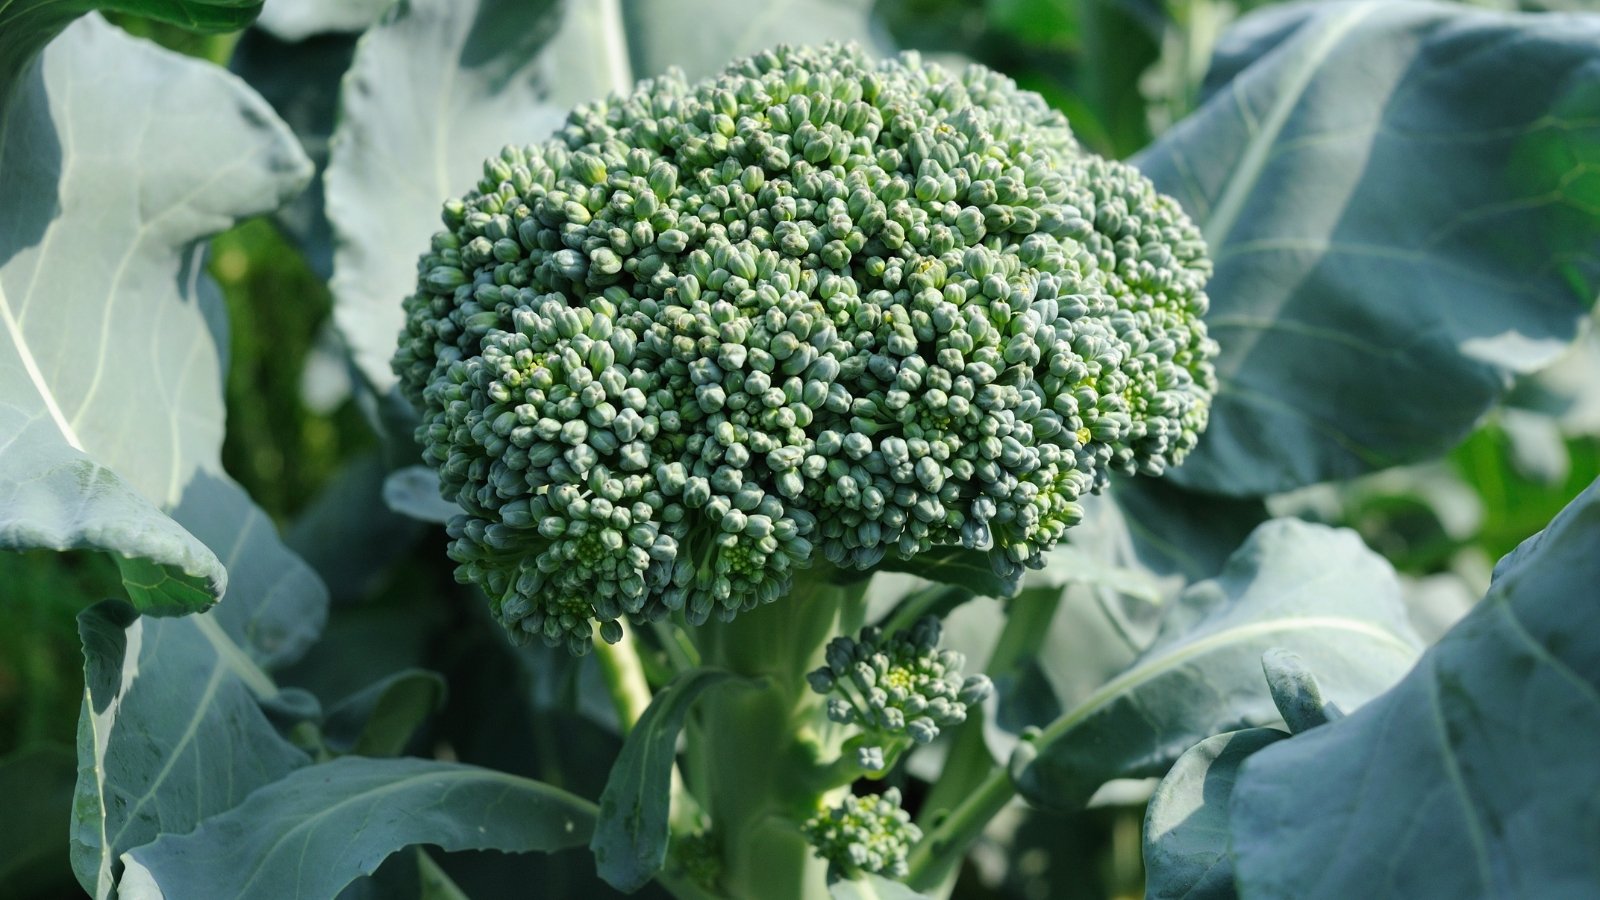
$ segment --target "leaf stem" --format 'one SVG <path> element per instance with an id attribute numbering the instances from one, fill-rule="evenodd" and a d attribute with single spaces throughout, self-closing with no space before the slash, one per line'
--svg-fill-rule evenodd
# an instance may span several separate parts
<path id="1" fill-rule="evenodd" d="M 969 845 L 982 831 L 989 821 L 1005 807 L 1015 795 L 1015 788 L 1005 767 L 995 765 L 984 780 L 932 828 L 912 850 L 908 860 L 909 872 L 906 881 L 914 890 L 925 891 L 934 889 L 959 862 Z"/>
<path id="2" fill-rule="evenodd" d="M 638 653 L 634 637 L 626 623 L 621 623 L 623 627 L 623 638 L 614 645 L 601 640 L 593 642 L 602 676 L 617 713 L 623 736 L 629 732 L 651 702 L 652 696 Z"/>
<path id="3" fill-rule="evenodd" d="M 994 815 L 1002 809 L 1015 793 L 1005 766 L 995 763 L 983 734 L 985 714 L 976 710 L 956 735 L 941 774 L 927 796 L 919 822 L 928 832 L 912 853 L 913 869 L 924 881 L 920 889 L 931 890 L 957 866 L 968 845 Z M 1038 594 L 1027 591 L 1007 604 L 1005 624 L 984 670 L 1001 685 L 1026 661 L 1036 655 L 1062 602 L 1061 592 Z"/>
<path id="4" fill-rule="evenodd" d="M 655 632 L 674 671 L 679 674 L 700 666 L 699 652 L 685 633 L 675 624 L 665 621 L 653 621 L 649 624 Z"/>
<path id="5" fill-rule="evenodd" d="M 452 879 L 424 848 L 416 846 L 415 851 L 419 878 L 421 883 L 421 897 L 425 900 L 472 900 Z"/>
<path id="6" fill-rule="evenodd" d="M 964 587 L 954 585 L 934 584 L 913 593 L 894 609 L 881 627 L 887 633 L 908 629 L 926 612 L 956 606 L 973 596 L 972 591 Z"/>

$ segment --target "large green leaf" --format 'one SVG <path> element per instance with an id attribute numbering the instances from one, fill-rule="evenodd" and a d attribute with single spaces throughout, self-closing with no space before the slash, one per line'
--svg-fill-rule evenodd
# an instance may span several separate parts
<path id="1" fill-rule="evenodd" d="M 464 192 L 478 179 L 484 159 L 506 145 L 548 138 L 575 103 L 595 99 L 677 63 L 695 77 L 713 73 L 733 58 L 784 41 L 869 38 L 865 0 L 785 0 L 753 7 L 739 0 L 701 0 L 667 3 L 656 0 L 403 0 L 393 14 L 362 37 L 345 82 L 326 180 L 327 211 L 337 241 L 333 282 L 337 322 L 361 373 L 381 396 L 396 383 L 388 364 L 404 320 L 400 301 L 415 288 L 415 262 L 439 226 L 441 203 Z"/>
<path id="2" fill-rule="evenodd" d="M 295 43 L 317 36 L 358 33 L 376 23 L 396 0 L 274 0 L 261 11 L 257 26 L 282 42 Z"/>
<path id="3" fill-rule="evenodd" d="M 1231 729 L 1274 722 L 1279 718 L 1262 676 L 1260 659 L 1264 651 L 1277 646 L 1296 651 L 1322 680 L 1324 694 L 1345 709 L 1353 708 L 1393 683 L 1416 658 L 1419 642 L 1410 629 L 1393 570 L 1350 532 L 1289 520 L 1274 520 L 1259 527 L 1216 579 L 1191 586 L 1166 613 L 1155 641 L 1127 668 L 1050 723 L 1012 756 L 1012 773 L 1020 791 L 1039 806 L 1081 806 L 1102 783 L 1113 778 L 1160 774 L 1185 750 L 1207 736 Z"/>
<path id="4" fill-rule="evenodd" d="M 1144 854 L 1147 897 L 1231 900 L 1237 895 L 1230 849 L 1229 804 L 1242 764 L 1254 753 L 1288 737 L 1321 726 L 1343 714 L 1325 700 L 1315 676 L 1294 652 L 1275 647 L 1262 655 L 1262 668 L 1276 707 L 1289 728 L 1288 733 L 1272 728 L 1252 728 L 1209 737 L 1183 753 L 1159 783 L 1147 807 L 1144 825 Z"/>
<path id="5" fill-rule="evenodd" d="M 734 59 L 783 43 L 800 45 L 853 40 L 882 49 L 887 39 L 872 22 L 872 0 L 779 0 L 753 5 L 744 0 L 693 0 L 664 4 L 656 0 L 620 0 L 620 18 L 614 22 L 600 21 L 600 31 L 614 43 L 619 32 L 633 77 L 640 78 L 660 74 L 673 65 L 683 70 L 691 80 L 712 76 Z"/>
<path id="6" fill-rule="evenodd" d="M 1255 528 L 1270 517 L 1266 506 L 1260 499 L 1229 497 L 1183 489 L 1168 478 L 1117 478 L 1108 494 L 1118 511 L 1116 516 L 1128 535 L 1139 567 L 1161 575 L 1177 575 L 1190 582 L 1214 577 Z"/>
<path id="7" fill-rule="evenodd" d="M 231 540 L 233 519 L 251 513 L 265 526 L 243 537 L 276 545 L 276 536 L 222 472 L 218 458 L 223 429 L 221 362 L 226 336 L 220 297 L 201 267 L 200 243 L 238 218 L 268 211 L 303 187 L 310 169 L 293 139 L 260 98 L 213 67 L 133 40 L 93 16 L 69 29 L 40 57 L 0 116 L 0 285 L 0 435 L 0 548 L 95 548 L 116 556 L 133 603 L 144 611 L 170 613 L 206 608 L 226 587 L 223 557 L 239 549 L 200 532 Z"/>
<path id="8" fill-rule="evenodd" d="M 704 691 L 738 677 L 722 670 L 695 669 L 680 676 L 658 693 L 628 735 L 601 796 L 599 818 L 591 844 L 599 874 L 607 883 L 625 892 L 633 892 L 649 881 L 664 866 L 668 848 L 671 783 L 678 741 L 691 706 Z"/>
<path id="9" fill-rule="evenodd" d="M 1242 897 L 1589 897 L 1600 895 L 1600 766 L 1595 765 L 1600 722 L 1600 481 L 1585 491 L 1545 530 L 1502 560 L 1486 598 L 1439 642 L 1395 688 L 1350 716 L 1261 752 L 1245 765 L 1231 803 L 1233 847 Z"/>
<path id="10" fill-rule="evenodd" d="M 98 900 L 114 896 L 122 852 L 148 843 L 164 833 L 189 831 L 204 818 L 230 809 L 256 789 L 311 761 L 280 734 L 267 716 L 283 712 L 283 697 L 271 680 L 231 641 L 211 614 L 174 619 L 139 618 L 129 605 L 110 600 L 85 611 L 79 621 L 85 656 L 85 693 L 78 734 L 79 771 L 72 835 L 72 861 L 81 885 Z"/>
<path id="11" fill-rule="evenodd" d="M 119 870 L 118 855 L 168 832 L 187 832 L 205 817 L 232 807 L 254 790 L 310 760 L 279 733 L 317 712 L 304 693 L 280 691 L 264 670 L 295 662 L 318 636 L 326 617 L 327 595 L 319 579 L 279 542 L 271 523 L 232 482 L 205 478 L 174 514 L 201 539 L 219 548 L 232 577 L 227 600 L 211 612 L 174 619 L 135 618 L 133 608 L 113 600 L 85 610 L 78 621 L 85 653 L 85 692 L 78 733 L 79 777 L 74 805 L 73 862 L 81 884 L 96 898 L 110 897 Z"/>
<path id="12" fill-rule="evenodd" d="M 1600 92 L 1590 74 L 1600 57 L 1600 17 L 1490 13 L 1439 2 L 1340 2 L 1271 8 L 1244 20 L 1220 44 L 1208 102 L 1135 160 L 1161 189 L 1177 197 L 1201 225 L 1216 263 L 1209 327 L 1223 349 L 1216 366 L 1221 384 L 1207 434 L 1190 460 L 1170 476 L 1182 485 L 1239 495 L 1260 495 L 1438 455 L 1463 438 L 1517 374 L 1548 364 L 1572 338 L 1600 283 L 1600 179 L 1592 165 L 1600 156 Z"/>
<path id="13" fill-rule="evenodd" d="M 353 694 L 329 709 L 322 727 L 324 745 L 337 752 L 370 757 L 391 757 L 401 755 L 422 722 L 443 706 L 447 690 L 446 680 L 437 673 L 414 668 L 407 668 L 386 677 Z"/>
<path id="14" fill-rule="evenodd" d="M 1147 900 L 1232 900 L 1236 897 L 1232 861 L 1228 854 L 1228 805 L 1242 763 L 1257 751 L 1289 737 L 1288 733 L 1270 728 L 1253 728 L 1211 736 L 1183 753 L 1161 781 L 1149 803 L 1144 822 L 1144 854 Z"/>
<path id="15" fill-rule="evenodd" d="M 301 770 L 255 793 L 235 809 L 207 821 L 188 835 L 167 835 L 126 855 L 127 872 L 121 893 L 123 900 L 209 898 L 225 900 L 333 897 L 361 875 L 371 874 L 391 854 L 410 845 L 433 844 L 446 850 L 551 851 L 583 845 L 594 826 L 594 805 L 543 783 L 489 769 L 413 758 L 383 760 L 348 757 Z"/>
<path id="16" fill-rule="evenodd" d="M 78 17 L 94 10 L 115 11 L 157 20 L 197 31 L 217 32 L 241 29 L 249 24 L 262 9 L 263 0 L 16 0 L 0 4 L 0 105 L 36 54 Z M 5 112 L 0 108 L 0 128 L 4 124 Z"/>

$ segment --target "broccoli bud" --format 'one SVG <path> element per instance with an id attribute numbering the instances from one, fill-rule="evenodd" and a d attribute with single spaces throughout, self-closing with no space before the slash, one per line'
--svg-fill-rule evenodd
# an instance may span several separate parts
<path id="1" fill-rule="evenodd" d="M 860 728 L 862 739 L 854 742 L 860 767 L 870 772 L 883 772 L 909 744 L 929 744 L 942 729 L 964 722 L 968 705 L 981 703 L 992 690 L 992 682 L 984 675 L 961 676 L 965 658 L 956 651 L 938 649 L 942 629 L 936 617 L 924 616 L 909 629 L 886 635 L 876 627 L 863 628 L 858 638 L 837 637 L 827 645 L 824 666 L 808 674 L 809 685 L 818 693 L 831 695 L 825 711 L 831 721 Z"/>
<path id="2" fill-rule="evenodd" d="M 595 634 L 615 640 L 621 618 L 724 618 L 784 595 L 798 570 L 820 560 L 857 570 L 945 545 L 984 551 L 1002 575 L 1035 565 L 1082 515 L 1079 497 L 1104 485 L 1112 471 L 1159 473 L 1188 453 L 1208 418 L 1215 348 L 1202 323 L 1210 264 L 1197 228 L 1133 168 L 1082 151 L 1061 115 L 1002 76 L 976 65 L 955 76 L 910 54 L 877 63 L 852 46 L 765 51 L 695 85 L 674 72 L 575 110 L 552 141 L 502 150 L 473 191 L 444 205 L 444 230 L 422 258 L 393 365 L 403 393 L 423 415 L 416 434 L 446 496 L 464 510 L 448 526 L 459 579 L 481 586 L 512 635 L 586 651 Z"/>
<path id="3" fill-rule="evenodd" d="M 922 833 L 900 806 L 901 798 L 898 789 L 890 788 L 878 796 L 846 796 L 839 806 L 823 810 L 803 824 L 802 830 L 819 857 L 828 861 L 843 877 L 852 878 L 868 872 L 902 880 L 908 874 L 907 857 L 911 846 L 921 839 Z"/>

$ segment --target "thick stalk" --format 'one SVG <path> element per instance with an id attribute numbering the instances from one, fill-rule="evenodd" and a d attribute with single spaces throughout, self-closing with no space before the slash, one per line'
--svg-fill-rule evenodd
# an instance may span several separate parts
<path id="1" fill-rule="evenodd" d="M 819 797 L 813 775 L 820 749 L 814 730 L 822 703 L 806 684 L 805 673 L 821 665 L 823 647 L 842 625 L 860 621 L 865 581 L 842 587 L 831 582 L 832 569 L 821 567 L 800 573 L 788 597 L 739 615 L 730 623 L 713 622 L 695 629 L 703 663 L 760 680 L 750 689 L 712 691 L 702 698 L 689 731 L 692 784 L 724 847 L 721 889 L 735 900 L 812 900 L 827 897 L 825 864 L 814 856 L 797 825 L 816 810 Z"/>

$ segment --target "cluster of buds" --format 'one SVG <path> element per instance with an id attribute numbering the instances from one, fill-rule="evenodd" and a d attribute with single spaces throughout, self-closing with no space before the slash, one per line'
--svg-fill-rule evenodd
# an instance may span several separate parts
<path id="1" fill-rule="evenodd" d="M 844 877 L 851 878 L 867 873 L 903 880 L 908 873 L 907 860 L 910 849 L 923 835 L 900 805 L 901 799 L 898 789 L 890 788 L 881 794 L 866 796 L 848 796 L 837 806 L 823 810 L 803 824 L 802 830 L 819 857 L 826 860 Z"/>
<path id="2" fill-rule="evenodd" d="M 864 628 L 856 639 L 841 635 L 830 642 L 825 652 L 826 665 L 807 675 L 812 690 L 828 696 L 827 715 L 833 722 L 858 728 L 862 739 L 855 742 L 859 765 L 868 772 L 882 772 L 892 765 L 900 752 L 912 744 L 929 744 L 943 729 L 965 721 L 968 706 L 981 703 L 992 691 L 992 682 L 982 673 L 963 677 L 964 656 L 956 651 L 938 649 L 942 629 L 937 618 L 925 616 L 909 629 L 886 635 L 876 627 Z"/>
<path id="3" fill-rule="evenodd" d="M 796 570 L 819 560 L 852 570 L 950 545 L 983 552 L 1003 576 L 1034 566 L 1083 514 L 1078 501 L 1116 471 L 1158 473 L 1193 447 L 1216 385 L 1202 316 L 1210 265 L 1197 229 L 1135 169 L 1082 151 L 1061 114 L 982 66 L 953 75 L 910 54 L 877 63 L 852 46 L 765 51 L 695 85 L 675 72 L 575 110 L 553 139 L 490 158 L 475 191 L 444 206 L 444 229 L 423 257 L 393 365 L 402 391 L 423 416 L 416 434 L 446 496 L 463 510 L 449 526 L 459 578 L 482 586 L 511 634 L 585 651 L 594 637 L 615 638 L 621 618 L 725 618 L 786 593 Z"/>

